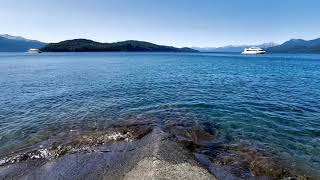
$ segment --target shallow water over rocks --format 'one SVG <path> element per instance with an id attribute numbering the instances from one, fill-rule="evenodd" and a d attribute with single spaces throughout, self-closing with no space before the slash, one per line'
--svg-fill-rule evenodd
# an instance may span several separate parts
<path id="1" fill-rule="evenodd" d="M 130 123 L 130 121 L 125 121 L 114 125 L 108 129 L 101 131 L 71 133 L 69 137 L 64 137 L 64 139 L 53 139 L 49 142 L 38 145 L 39 149 L 35 149 L 31 151 L 22 153 L 15 153 L 1 160 L 0 167 L 10 167 L 11 164 L 27 163 L 33 163 L 38 160 L 39 163 L 48 162 L 74 154 L 115 153 L 115 149 L 119 152 L 124 152 L 139 151 L 142 147 L 139 145 L 141 140 L 155 131 L 163 133 L 155 141 L 168 141 L 176 143 L 175 147 L 181 146 L 188 152 L 193 154 L 192 158 L 196 160 L 210 172 L 219 179 L 226 177 L 233 179 L 241 178 L 242 179 L 254 179 L 258 178 L 271 179 L 296 178 L 301 179 L 313 178 L 298 173 L 300 172 L 286 165 L 285 160 L 277 159 L 263 149 L 244 143 L 235 144 L 227 140 L 222 141 L 217 138 L 218 133 L 218 129 L 206 123 L 201 124 L 177 124 L 171 123 L 161 126 L 159 124 L 147 123 L 135 121 Z M 174 160 L 184 162 L 183 158 Z M 39 168 L 38 166 L 33 168 Z"/>

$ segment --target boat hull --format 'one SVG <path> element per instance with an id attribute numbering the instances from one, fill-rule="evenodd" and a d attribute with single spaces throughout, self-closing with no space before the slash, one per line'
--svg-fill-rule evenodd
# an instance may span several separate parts
<path id="1" fill-rule="evenodd" d="M 267 52 L 264 51 L 262 52 L 243 52 L 240 54 L 252 54 L 250 55 L 259 54 L 265 54 Z"/>

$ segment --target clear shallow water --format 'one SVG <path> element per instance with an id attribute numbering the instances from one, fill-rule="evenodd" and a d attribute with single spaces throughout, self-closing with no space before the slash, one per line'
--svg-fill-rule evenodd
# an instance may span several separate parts
<path id="1" fill-rule="evenodd" d="M 58 136 L 71 130 L 104 128 L 115 122 L 128 119 L 142 119 L 159 123 L 173 121 L 209 122 L 219 129 L 219 139 L 230 139 L 235 142 L 247 141 L 251 143 L 263 146 L 277 156 L 287 159 L 290 165 L 302 168 L 306 173 L 319 174 L 320 166 L 320 55 L 272 55 L 246 56 L 234 54 L 197 54 L 163 53 L 65 53 L 32 55 L 3 53 L 0 57 L 0 157 L 6 156 L 9 152 L 26 148 L 54 136 Z"/>

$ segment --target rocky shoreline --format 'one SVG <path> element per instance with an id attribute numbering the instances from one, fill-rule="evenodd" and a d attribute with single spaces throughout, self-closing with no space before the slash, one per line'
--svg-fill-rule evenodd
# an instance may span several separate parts
<path id="1" fill-rule="evenodd" d="M 1 160 L 0 171 L 0 179 L 293 179 L 313 179 L 297 173 L 293 170 L 284 166 L 282 162 L 277 160 L 273 159 L 271 155 L 259 149 L 254 149 L 241 145 L 228 143 L 216 140 L 217 133 L 214 128 L 206 124 L 200 124 L 191 126 L 184 124 L 168 124 L 161 127 L 151 124 L 135 123 L 129 124 L 123 123 L 127 125 L 116 125 L 106 131 L 101 131 L 93 133 L 82 133 L 70 139 L 61 141 L 58 145 L 56 142 L 40 149 L 21 154 L 16 154 Z"/>

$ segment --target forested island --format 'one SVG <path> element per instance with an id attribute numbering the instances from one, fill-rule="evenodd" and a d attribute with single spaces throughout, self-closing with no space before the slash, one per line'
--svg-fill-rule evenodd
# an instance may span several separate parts
<path id="1" fill-rule="evenodd" d="M 119 51 L 127 52 L 197 52 L 199 51 L 189 48 L 178 48 L 170 46 L 159 45 L 147 42 L 141 41 L 130 40 L 126 41 L 111 43 L 101 43 L 86 39 L 76 39 L 72 40 L 68 40 L 57 43 L 50 43 L 39 50 L 46 52 L 121 52 Z"/>

